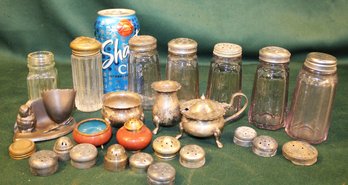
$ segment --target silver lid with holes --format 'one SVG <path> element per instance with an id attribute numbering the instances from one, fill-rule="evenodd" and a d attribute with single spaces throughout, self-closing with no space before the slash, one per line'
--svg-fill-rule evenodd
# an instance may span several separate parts
<path id="1" fill-rule="evenodd" d="M 238 57 L 242 55 L 242 47 L 236 44 L 228 43 L 219 43 L 214 46 L 213 54 L 214 54 L 220 57 L 232 58 L 233 57 Z"/>
<path id="2" fill-rule="evenodd" d="M 244 147 L 248 147 L 252 146 L 252 141 L 257 135 L 257 133 L 253 128 L 245 126 L 240 126 L 235 130 L 234 135 L 233 142 L 237 145 Z"/>
<path id="3" fill-rule="evenodd" d="M 267 46 L 269 47 L 265 47 L 259 50 L 259 59 L 262 61 L 272 63 L 276 63 L 280 64 L 281 63 L 288 63 L 290 60 L 291 53 L 287 50 L 283 48 L 275 46 Z"/>
<path id="4" fill-rule="evenodd" d="M 108 147 L 106 155 L 104 157 L 104 167 L 106 170 L 113 171 L 120 171 L 125 169 L 127 165 L 128 160 L 127 162 L 128 157 L 126 152 L 123 146 L 118 144 L 114 144 Z"/>
<path id="5" fill-rule="evenodd" d="M 175 157 L 177 153 L 180 149 L 181 145 L 179 140 L 174 137 L 170 136 L 162 136 L 158 137 L 153 141 L 152 146 L 154 150 L 156 156 L 161 159 L 168 160 L 175 158 Z"/>
<path id="6" fill-rule="evenodd" d="M 275 155 L 277 151 L 278 145 L 277 141 L 273 138 L 269 136 L 261 135 L 262 136 L 255 137 L 252 143 L 252 151 L 257 155 L 264 157 L 271 157 Z"/>
<path id="7" fill-rule="evenodd" d="M 70 154 L 71 162 L 72 166 L 73 166 L 80 169 L 85 169 L 90 168 L 95 165 L 98 152 L 96 147 L 94 145 L 87 143 L 83 143 L 75 146 L 70 150 Z"/>
<path id="8" fill-rule="evenodd" d="M 306 59 L 304 63 L 305 66 L 313 70 L 324 72 L 329 74 L 334 73 L 336 72 L 337 68 L 337 60 L 334 56 L 324 53 L 316 52 L 312 52 L 308 54 Z"/>
<path id="9" fill-rule="evenodd" d="M 170 164 L 162 162 L 156 162 L 158 163 L 151 164 L 149 168 L 148 169 L 147 174 L 148 180 L 148 184 L 153 185 L 170 185 L 174 184 L 174 183 L 176 172 L 175 168 L 170 165 Z"/>
<path id="10" fill-rule="evenodd" d="M 129 162 L 131 168 L 134 172 L 141 173 L 146 173 L 147 169 L 153 162 L 154 161 L 152 156 L 150 154 L 142 152 L 137 152 L 130 157 Z"/>
<path id="11" fill-rule="evenodd" d="M 69 153 L 72 148 L 74 145 L 72 141 L 69 137 L 63 136 L 65 137 L 62 137 L 58 138 L 54 145 L 53 150 L 58 156 L 59 160 L 64 161 L 70 160 L 70 156 Z"/>
<path id="12" fill-rule="evenodd" d="M 58 157 L 56 153 L 52 151 L 48 150 L 43 150 L 33 153 L 29 159 L 29 162 L 30 170 L 33 175 L 42 176 L 48 176 L 53 174 L 57 171 L 58 167 Z"/>
<path id="13" fill-rule="evenodd" d="M 197 42 L 191 39 L 187 38 L 177 38 L 170 41 L 169 40 L 168 46 L 168 50 L 170 53 L 177 54 L 192 54 L 197 52 L 197 46 L 198 46 Z"/>
<path id="14" fill-rule="evenodd" d="M 315 164 L 317 160 L 318 154 L 318 152 L 316 148 L 308 143 L 303 141 L 292 141 L 285 143 L 282 148 L 282 152 L 284 157 L 292 162 L 293 164 L 298 165 L 309 166 Z"/>
<path id="15" fill-rule="evenodd" d="M 187 145 L 183 147 L 180 151 L 180 157 L 179 161 L 181 165 L 187 168 L 198 168 L 202 167 L 205 163 L 205 152 L 203 148 L 197 145 L 191 144 L 193 145 Z"/>
<path id="16" fill-rule="evenodd" d="M 155 50 L 157 46 L 157 40 L 153 36 L 147 35 L 138 35 L 140 36 L 135 36 L 130 39 L 129 42 L 129 47 L 131 51 L 141 52 L 145 52 Z"/>

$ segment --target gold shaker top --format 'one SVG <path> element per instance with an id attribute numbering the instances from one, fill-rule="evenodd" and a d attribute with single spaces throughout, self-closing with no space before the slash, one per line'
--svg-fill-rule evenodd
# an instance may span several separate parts
<path id="1" fill-rule="evenodd" d="M 72 54 L 76 56 L 90 56 L 95 55 L 99 53 L 102 45 L 101 44 L 100 42 L 93 38 L 81 36 L 76 38 L 70 43 L 70 47 L 72 50 Z"/>
<path id="2" fill-rule="evenodd" d="M 125 121 L 124 126 L 127 130 L 132 131 L 139 131 L 144 125 L 144 124 L 140 119 L 134 118 L 129 119 L 126 123 Z"/>

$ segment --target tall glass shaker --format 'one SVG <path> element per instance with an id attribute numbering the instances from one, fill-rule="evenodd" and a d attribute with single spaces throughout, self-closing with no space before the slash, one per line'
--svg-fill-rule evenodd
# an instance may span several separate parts
<path id="1" fill-rule="evenodd" d="M 304 140 L 313 144 L 319 144 L 327 139 L 328 132 L 330 125 L 331 114 L 338 80 L 336 70 L 337 61 L 335 57 L 328 54 L 316 52 L 313 52 L 308 54 L 303 66 L 297 78 L 297 83 L 294 92 L 290 110 L 287 117 L 285 130 L 290 137 L 297 139 Z"/>
<path id="2" fill-rule="evenodd" d="M 73 80 L 73 86 L 76 91 L 76 95 L 75 102 L 77 109 L 84 112 L 91 112 L 99 110 L 102 106 L 103 87 L 102 70 L 102 65 L 100 49 L 101 49 L 101 43 L 96 40 L 92 38 L 86 37 L 78 37 L 70 43 L 70 47 L 72 50 L 71 60 Z"/>
<path id="3" fill-rule="evenodd" d="M 259 57 L 260 63 L 257 68 L 255 76 L 253 89 L 250 108 L 248 113 L 248 117 L 249 123 L 254 124 L 256 127 L 269 130 L 275 130 L 279 129 L 283 127 L 286 114 L 286 110 L 288 97 L 289 71 L 288 64 L 290 60 L 291 55 L 289 51 L 283 48 L 277 47 L 275 46 L 263 47 L 259 52 Z"/>
<path id="4" fill-rule="evenodd" d="M 147 35 L 142 35 L 133 37 L 129 40 L 130 54 L 130 58 L 128 68 L 128 86 L 129 90 L 137 93 L 142 96 L 142 103 L 144 110 L 151 110 L 153 105 L 155 92 L 151 87 L 151 84 L 156 81 L 160 81 L 160 71 L 159 58 L 158 53 L 156 49 L 157 45 L 157 41 L 154 37 Z"/>
<path id="5" fill-rule="evenodd" d="M 27 65 L 29 69 L 29 72 L 27 76 L 27 86 L 28 90 L 29 100 L 33 100 L 41 97 L 41 92 L 42 92 L 46 90 L 53 89 L 57 88 L 57 78 L 58 74 L 56 69 L 55 67 L 54 56 L 52 52 L 46 51 L 37 51 L 35 52 L 29 53 L 27 57 Z"/>
<path id="6" fill-rule="evenodd" d="M 219 43 L 214 46 L 213 54 L 214 54 L 210 67 L 208 83 L 206 92 L 206 96 L 210 99 L 220 102 L 229 103 L 233 93 L 241 92 L 242 82 L 242 50 L 241 46 L 235 44 L 229 43 Z M 234 101 L 233 110 L 228 110 L 225 115 L 231 115 L 236 112 L 240 109 L 240 98 L 238 98 L 238 101 Z"/>
<path id="7" fill-rule="evenodd" d="M 166 72 L 166 76 L 168 80 L 176 81 L 180 83 L 182 87 L 178 94 L 179 101 L 185 101 L 198 98 L 199 94 L 199 77 L 197 57 L 196 53 L 197 51 L 197 42 L 191 39 L 187 38 L 177 38 L 172 40 L 168 44 L 168 52 L 169 52 L 167 61 Z"/>

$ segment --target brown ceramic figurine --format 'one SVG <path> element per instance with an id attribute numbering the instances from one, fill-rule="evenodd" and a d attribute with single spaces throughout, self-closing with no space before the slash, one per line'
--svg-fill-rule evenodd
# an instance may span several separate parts
<path id="1" fill-rule="evenodd" d="M 31 109 L 31 107 L 25 104 L 20 106 L 18 115 L 17 116 L 17 121 L 16 119 L 18 129 L 20 133 L 24 133 L 31 132 L 34 130 L 36 123 L 36 119 L 35 115 Z"/>
<path id="2" fill-rule="evenodd" d="M 246 109 L 248 102 L 247 96 L 242 93 L 236 93 L 232 95 L 230 104 L 216 102 L 216 101 L 205 99 L 204 95 L 199 99 L 195 99 L 185 102 L 180 105 L 180 110 L 183 115 L 180 124 L 180 134 L 175 137 L 179 139 L 183 134 L 185 132 L 197 137 L 205 137 L 214 136 L 218 147 L 222 149 L 223 145 L 220 140 L 222 130 L 224 126 L 228 121 L 238 118 L 242 112 Z M 225 119 L 223 117 L 227 109 L 231 108 L 234 104 L 234 100 L 239 96 L 246 98 L 243 107 L 239 111 Z"/>
<path id="3" fill-rule="evenodd" d="M 154 103 L 152 112 L 153 114 L 153 121 L 155 125 L 156 128 L 153 130 L 153 134 L 157 134 L 160 125 L 163 126 L 173 126 L 176 122 L 180 120 L 181 116 L 179 102 L 177 95 L 177 91 L 179 91 L 181 87 L 179 83 L 175 81 L 166 80 L 164 81 L 160 81 L 152 83 L 151 87 L 157 92 Z"/>

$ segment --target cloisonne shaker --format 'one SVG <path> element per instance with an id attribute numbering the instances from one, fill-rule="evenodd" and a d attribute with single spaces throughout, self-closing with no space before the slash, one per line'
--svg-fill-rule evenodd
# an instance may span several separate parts
<path id="1" fill-rule="evenodd" d="M 128 70 L 128 90 L 138 93 L 142 96 L 142 105 L 145 110 L 149 110 L 152 108 L 154 101 L 154 96 L 155 92 L 152 90 L 151 85 L 154 82 L 160 80 L 160 71 L 159 58 L 157 50 L 157 39 L 149 35 L 142 35 L 138 36 L 132 37 L 129 41 L 130 56 Z"/>
<path id="2" fill-rule="evenodd" d="M 254 82 L 250 108 L 248 113 L 248 117 L 249 123 L 254 124 L 256 127 L 269 130 L 275 130 L 279 129 L 283 127 L 286 114 L 287 101 L 288 97 L 289 71 L 288 64 L 290 60 L 290 52 L 286 49 L 274 46 L 271 46 L 262 48 L 259 52 L 260 63 L 257 68 Z"/>
<path id="3" fill-rule="evenodd" d="M 213 54 L 214 54 L 210 67 L 209 76 L 206 92 L 207 98 L 220 102 L 228 103 L 231 97 L 234 93 L 241 92 L 242 82 L 242 49 L 240 45 L 229 43 L 219 43 L 214 46 Z M 234 103 L 233 110 L 227 110 L 226 116 L 231 115 L 236 112 L 240 109 L 241 100 L 238 96 L 238 99 Z"/>
<path id="4" fill-rule="evenodd" d="M 285 130 L 290 137 L 306 141 L 313 144 L 319 144 L 327 139 L 328 131 L 330 126 L 331 116 L 338 78 L 336 73 L 337 69 L 337 59 L 333 56 L 328 54 L 316 52 L 313 52 L 308 54 L 303 66 L 297 77 L 297 83 L 294 92 L 290 110 L 287 117 Z"/>

